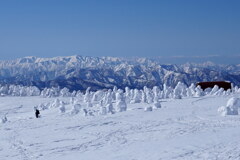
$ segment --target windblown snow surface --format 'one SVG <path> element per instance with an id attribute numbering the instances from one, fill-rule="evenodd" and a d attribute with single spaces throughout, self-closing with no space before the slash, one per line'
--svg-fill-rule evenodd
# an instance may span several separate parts
<path id="1" fill-rule="evenodd" d="M 228 159 L 240 159 L 240 115 L 235 115 L 221 116 L 217 111 L 220 106 L 226 105 L 229 98 L 234 97 L 240 97 L 240 94 L 225 96 L 207 96 L 196 98 L 170 99 L 161 99 L 161 108 L 148 112 L 143 109 L 149 105 L 144 103 L 128 104 L 127 112 L 119 112 L 114 114 L 91 116 L 86 117 L 81 114 L 72 115 L 68 113 L 70 109 L 66 105 L 66 113 L 60 113 L 58 108 L 53 108 L 41 111 L 41 118 L 35 119 L 33 107 L 34 106 L 44 102 L 51 102 L 55 98 L 29 97 L 0 97 L 0 116 L 7 114 L 7 123 L 0 123 L 0 160 L 73 160 L 77 159 L 82 160 L 143 160 L 201 159 L 217 159 L 221 160 Z M 59 98 L 64 101 L 69 101 L 70 98 Z"/>

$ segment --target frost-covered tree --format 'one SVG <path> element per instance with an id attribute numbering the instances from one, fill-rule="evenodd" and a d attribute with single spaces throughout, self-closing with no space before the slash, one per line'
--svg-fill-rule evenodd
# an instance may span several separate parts
<path id="1" fill-rule="evenodd" d="M 153 102 L 153 94 L 149 88 L 145 88 L 144 91 L 146 95 L 146 99 L 148 104 L 154 103 Z"/>
<path id="2" fill-rule="evenodd" d="M 168 87 L 165 83 L 163 86 L 163 98 L 171 98 L 172 96 L 173 89 L 170 87 Z"/>
<path id="3" fill-rule="evenodd" d="M 231 93 L 231 89 L 229 89 L 226 91 L 226 95 L 230 95 Z M 240 93 L 240 89 L 239 92 L 237 93 Z"/>
<path id="4" fill-rule="evenodd" d="M 104 98 L 104 92 L 101 90 L 94 92 L 92 98 L 91 102 L 94 103 L 95 101 L 99 101 Z"/>
<path id="5" fill-rule="evenodd" d="M 129 94 L 130 98 L 129 96 L 130 100 L 130 102 L 133 98 L 134 94 L 134 90 L 132 88 L 130 91 L 130 96 Z"/>
<path id="6" fill-rule="evenodd" d="M 60 88 L 44 88 L 41 93 L 41 96 L 44 97 L 58 97 L 60 94 Z"/>
<path id="7" fill-rule="evenodd" d="M 65 97 L 70 97 L 71 95 L 71 94 L 68 88 L 64 87 L 64 88 L 60 90 L 60 96 Z"/>
<path id="8" fill-rule="evenodd" d="M 106 107 L 107 113 L 109 113 L 113 114 L 114 113 L 114 109 L 112 103 L 113 102 L 111 102 L 107 104 Z"/>
<path id="9" fill-rule="evenodd" d="M 93 92 L 93 97 L 92 97 L 91 101 L 93 104 L 96 100 L 97 102 L 97 96 L 96 92 L 94 94 Z"/>
<path id="10" fill-rule="evenodd" d="M 116 93 L 117 93 L 118 89 L 115 85 L 113 88 L 113 92 Z"/>
<path id="11" fill-rule="evenodd" d="M 194 96 L 196 97 L 200 97 L 204 95 L 204 93 L 200 86 L 198 86 L 195 88 L 195 92 Z"/>
<path id="12" fill-rule="evenodd" d="M 27 95 L 28 90 L 27 92 L 28 89 L 25 87 L 20 86 L 18 89 L 19 89 L 18 92 L 19 92 L 18 95 L 24 97 L 22 96 L 27 96 L 28 94 Z"/>
<path id="13" fill-rule="evenodd" d="M 155 109 L 161 108 L 161 105 L 158 98 L 158 95 L 154 94 L 154 98 L 153 107 Z"/>
<path id="14" fill-rule="evenodd" d="M 58 99 L 55 99 L 51 105 L 51 108 L 56 108 L 60 107 L 61 103 L 62 104 L 64 103 Z"/>
<path id="15" fill-rule="evenodd" d="M 106 115 L 107 114 L 107 110 L 106 107 L 102 106 L 101 106 L 99 111 L 99 115 Z"/>
<path id="16" fill-rule="evenodd" d="M 83 93 L 81 91 L 77 91 L 76 96 L 78 98 L 79 98 L 83 97 Z"/>
<path id="17" fill-rule="evenodd" d="M 192 97 L 194 94 L 193 95 L 190 89 L 191 88 L 187 88 L 186 91 L 186 96 L 188 97 Z"/>
<path id="18" fill-rule="evenodd" d="M 141 91 L 141 103 L 146 103 L 147 102 L 146 98 L 146 94 L 145 93 L 142 89 Z"/>
<path id="19" fill-rule="evenodd" d="M 50 103 L 42 103 L 37 106 L 33 108 L 37 109 L 38 107 L 38 109 L 43 110 L 49 109 L 51 105 Z"/>
<path id="20" fill-rule="evenodd" d="M 106 104 L 112 103 L 113 98 L 112 93 L 113 95 L 112 90 L 108 90 L 103 99 L 105 105 Z"/>
<path id="21" fill-rule="evenodd" d="M 88 87 L 84 95 L 84 101 L 85 103 L 90 102 L 91 98 L 90 91 L 90 87 Z"/>
<path id="22" fill-rule="evenodd" d="M 210 95 L 214 95 L 219 89 L 220 88 L 216 85 L 212 88 L 212 92 L 211 90 Z"/>
<path id="23" fill-rule="evenodd" d="M 207 88 L 205 89 L 204 90 L 204 95 L 210 95 L 210 94 L 212 90 L 212 88 Z"/>
<path id="24" fill-rule="evenodd" d="M 8 120 L 5 114 L 1 119 L 1 123 L 6 123 Z"/>
<path id="25" fill-rule="evenodd" d="M 229 115 L 238 115 L 238 110 L 240 107 L 240 98 L 238 98 L 232 97 L 234 98 L 230 98 L 228 101 L 226 106 L 223 106 L 218 109 L 218 111 L 222 116 Z"/>
<path id="26" fill-rule="evenodd" d="M 116 111 L 119 112 L 126 111 L 127 109 L 127 105 L 124 98 L 123 93 L 118 91 L 116 94 Z"/>
<path id="27" fill-rule="evenodd" d="M 31 86 L 27 88 L 27 95 L 30 96 L 38 96 L 42 93 L 41 92 L 38 88 L 34 86 Z"/>
<path id="28" fill-rule="evenodd" d="M 158 97 L 161 99 L 165 98 L 164 97 L 164 93 L 163 90 L 160 90 Z"/>
<path id="29" fill-rule="evenodd" d="M 1 86 L 0 89 L 0 94 L 3 95 L 7 95 L 8 93 L 8 86 L 7 85 L 5 86 Z"/>
<path id="30" fill-rule="evenodd" d="M 113 87 L 113 92 L 112 96 L 113 100 L 116 100 L 116 95 L 118 90 L 116 86 Z"/>
<path id="31" fill-rule="evenodd" d="M 62 104 L 60 104 L 59 109 L 60 113 L 65 113 L 66 109 L 65 110 L 65 106 L 62 102 Z"/>
<path id="32" fill-rule="evenodd" d="M 112 100 L 112 91 L 110 90 L 108 90 L 104 97 L 102 101 L 102 107 L 103 105 L 106 109 L 106 112 L 109 113 L 114 113 L 113 109 Z"/>
<path id="33" fill-rule="evenodd" d="M 130 103 L 131 99 L 131 93 L 129 87 L 125 87 L 125 91 L 126 103 Z"/>
<path id="34" fill-rule="evenodd" d="M 184 89 L 185 90 L 184 84 L 180 82 L 179 81 L 173 91 L 173 98 L 177 99 L 181 99 L 183 97 L 183 93 L 185 93 Z"/>
<path id="35" fill-rule="evenodd" d="M 9 87 L 9 95 L 16 96 L 20 96 L 20 92 L 19 94 L 20 87 L 19 86 L 11 85 Z"/>
<path id="36" fill-rule="evenodd" d="M 157 98 L 158 97 L 159 97 L 160 90 L 158 86 L 154 86 L 152 90 L 153 94 L 153 96 Z"/>
<path id="37" fill-rule="evenodd" d="M 134 94 L 133 99 L 129 102 L 133 104 L 136 103 L 140 103 L 141 101 L 141 95 L 139 90 L 138 89 L 134 89 Z"/>
<path id="38" fill-rule="evenodd" d="M 79 113 L 81 109 L 81 105 L 79 104 L 75 104 L 71 106 L 73 107 L 72 108 L 70 113 L 72 114 L 70 115 L 74 115 Z"/>
<path id="39" fill-rule="evenodd" d="M 75 98 L 74 97 L 70 97 L 69 104 L 74 104 L 75 100 Z"/>
<path id="40" fill-rule="evenodd" d="M 69 96 L 74 97 L 75 97 L 77 93 L 75 90 L 71 93 L 71 95 Z"/>
<path id="41" fill-rule="evenodd" d="M 219 96 L 224 94 L 224 90 L 225 89 L 221 88 L 220 89 L 216 91 L 213 95 L 215 95 Z"/>

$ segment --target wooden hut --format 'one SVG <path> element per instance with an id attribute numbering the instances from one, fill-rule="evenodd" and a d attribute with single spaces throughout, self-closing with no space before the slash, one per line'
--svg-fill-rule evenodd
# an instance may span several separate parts
<path id="1" fill-rule="evenodd" d="M 220 88 L 224 88 L 224 90 L 232 89 L 231 88 L 231 83 L 230 82 L 222 81 L 214 81 L 212 82 L 201 82 L 197 83 L 197 86 L 199 86 L 204 90 L 207 88 L 212 88 L 216 85 Z"/>

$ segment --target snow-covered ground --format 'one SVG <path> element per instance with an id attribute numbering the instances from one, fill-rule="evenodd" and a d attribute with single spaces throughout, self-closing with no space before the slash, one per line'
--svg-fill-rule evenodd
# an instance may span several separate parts
<path id="1" fill-rule="evenodd" d="M 2 117 L 7 113 L 7 123 L 0 123 L 0 160 L 71 160 L 79 159 L 84 160 L 131 160 L 192 159 L 217 159 L 221 160 L 228 159 L 240 159 L 240 115 L 234 115 L 222 116 L 218 112 L 218 108 L 227 104 L 227 101 L 232 97 L 240 97 L 240 93 L 226 96 L 207 96 L 196 98 L 170 99 L 161 99 L 161 108 L 148 111 L 144 110 L 149 104 L 143 103 L 128 104 L 127 112 L 119 112 L 115 114 L 88 116 L 82 114 L 70 115 L 70 107 L 66 104 L 66 113 L 60 113 L 59 108 L 52 108 L 41 111 L 41 118 L 37 119 L 35 117 L 33 107 L 41 103 L 53 101 L 56 98 L 28 97 L 0 97 L 0 116 Z M 71 98 L 59 98 L 67 103 Z"/>

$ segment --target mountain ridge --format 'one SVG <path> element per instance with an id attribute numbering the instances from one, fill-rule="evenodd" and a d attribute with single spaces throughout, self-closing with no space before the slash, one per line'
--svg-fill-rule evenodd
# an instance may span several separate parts
<path id="1" fill-rule="evenodd" d="M 21 58 L 14 60 L 0 61 L 0 84 L 7 84 L 34 85 L 39 88 L 50 87 L 59 87 L 61 88 L 66 87 L 72 90 L 84 90 L 90 86 L 94 90 L 106 88 L 111 88 L 116 85 L 119 88 L 123 88 L 127 86 L 131 88 L 142 88 L 143 86 L 152 87 L 156 85 L 161 87 L 164 83 L 170 86 L 175 86 L 180 81 L 187 85 L 201 81 L 218 81 L 223 80 L 230 81 L 236 85 L 240 85 L 240 65 L 220 65 L 207 62 L 202 64 L 188 63 L 180 65 L 172 64 L 161 64 L 158 59 L 140 58 L 135 58 L 129 59 L 117 57 L 95 57 L 75 55 L 73 56 L 46 58 L 41 58 L 32 56 Z"/>

